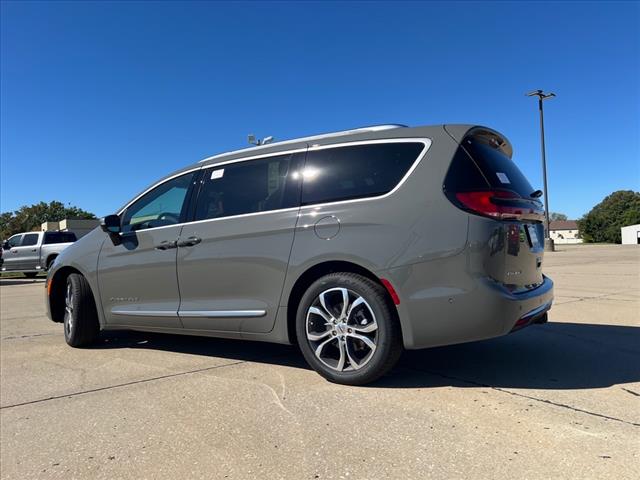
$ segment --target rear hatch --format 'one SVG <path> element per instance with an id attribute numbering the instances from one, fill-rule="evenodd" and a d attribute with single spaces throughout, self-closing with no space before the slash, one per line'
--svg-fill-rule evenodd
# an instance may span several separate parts
<path id="1" fill-rule="evenodd" d="M 534 288 L 542 282 L 541 270 L 544 246 L 543 207 L 539 198 L 542 192 L 534 189 L 510 157 L 511 150 L 506 141 L 495 132 L 483 129 L 473 131 L 462 140 L 446 176 L 444 190 L 450 201 L 460 208 L 472 214 L 494 220 L 489 231 L 487 254 L 484 267 L 490 277 L 515 292 Z"/>

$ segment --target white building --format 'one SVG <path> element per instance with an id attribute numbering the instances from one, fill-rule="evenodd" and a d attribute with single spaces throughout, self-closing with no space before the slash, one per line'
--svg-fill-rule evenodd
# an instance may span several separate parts
<path id="1" fill-rule="evenodd" d="M 555 244 L 574 244 L 583 243 L 583 239 L 580 238 L 579 229 L 576 221 L 570 220 L 564 221 L 550 221 L 550 238 L 553 239 Z"/>
<path id="2" fill-rule="evenodd" d="M 636 225 L 631 225 L 623 227 L 621 229 L 622 244 L 640 244 L 640 224 L 634 224 Z"/>
<path id="3" fill-rule="evenodd" d="M 56 231 L 71 232 L 75 233 L 77 238 L 80 238 L 88 233 L 99 225 L 99 219 L 65 219 L 58 222 L 46 222 L 41 225 L 41 231 Z"/>

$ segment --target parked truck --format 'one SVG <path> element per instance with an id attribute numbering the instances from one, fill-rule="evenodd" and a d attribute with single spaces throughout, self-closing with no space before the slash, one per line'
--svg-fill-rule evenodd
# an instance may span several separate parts
<path id="1" fill-rule="evenodd" d="M 2 257 L 3 261 L 0 268 L 2 272 L 22 272 L 27 278 L 34 278 L 39 272 L 48 270 L 57 256 L 77 239 L 75 234 L 71 232 L 49 231 L 45 232 L 32 232 L 18 233 L 2 243 Z"/>

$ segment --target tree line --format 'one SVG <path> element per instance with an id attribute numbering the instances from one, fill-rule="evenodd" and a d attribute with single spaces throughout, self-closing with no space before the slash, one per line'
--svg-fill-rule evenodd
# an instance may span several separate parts
<path id="1" fill-rule="evenodd" d="M 47 222 L 59 221 L 65 219 L 94 219 L 97 217 L 92 213 L 75 206 L 65 206 L 62 202 L 56 201 L 49 202 L 51 203 L 42 202 L 28 206 L 22 206 L 18 210 L 11 212 L 4 212 L 0 214 L 0 239 L 5 240 L 17 233 L 31 231 L 39 231 L 42 223 Z"/>
<path id="2" fill-rule="evenodd" d="M 600 203 L 595 206 L 585 215 L 577 221 L 581 236 L 586 243 L 621 243 L 621 227 L 636 224 L 640 224 L 640 192 L 629 190 L 621 190 L 613 193 L 603 199 Z"/>

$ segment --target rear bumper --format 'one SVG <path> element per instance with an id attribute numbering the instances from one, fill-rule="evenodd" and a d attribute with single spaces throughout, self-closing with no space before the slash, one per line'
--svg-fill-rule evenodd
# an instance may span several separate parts
<path id="1" fill-rule="evenodd" d="M 519 319 L 516 322 L 510 331 L 513 332 L 519 330 L 527 326 L 538 323 L 546 323 L 547 319 L 547 313 L 550 309 L 553 301 L 551 301 L 539 307 L 538 307 L 527 313 Z"/>
<path id="2" fill-rule="evenodd" d="M 486 277 L 475 277 L 450 273 L 464 270 L 464 265 L 453 265 L 449 264 L 441 268 L 420 264 L 386 272 L 400 297 L 398 308 L 405 349 L 416 349 L 462 343 L 498 337 L 543 320 L 553 301 L 553 280 L 543 275 L 543 281 L 537 288 L 521 293 L 512 293 L 500 284 Z M 464 262 L 464 255 L 455 261 Z"/>

